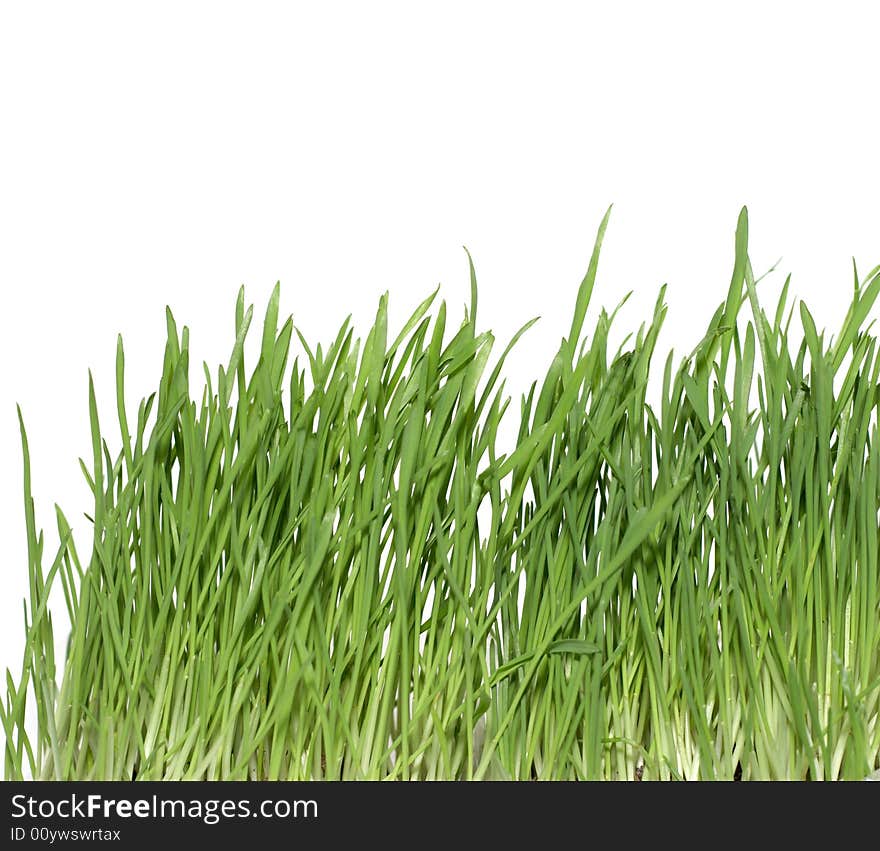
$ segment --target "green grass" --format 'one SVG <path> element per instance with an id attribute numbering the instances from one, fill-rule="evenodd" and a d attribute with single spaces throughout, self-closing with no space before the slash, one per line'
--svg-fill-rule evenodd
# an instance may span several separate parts
<path id="1" fill-rule="evenodd" d="M 64 514 L 57 511 L 58 543 L 51 548 L 35 523 L 26 432 L 21 425 L 30 589 L 25 608 L 26 647 L 19 681 L 7 673 L 5 771 L 8 778 L 85 779 L 393 778 L 398 779 L 862 778 L 880 766 L 880 442 L 880 355 L 868 322 L 880 288 L 880 268 L 853 284 L 850 311 L 833 339 L 819 333 L 806 305 L 789 301 L 787 284 L 770 313 L 762 306 L 748 256 L 746 211 L 737 226 L 734 270 L 727 294 L 693 353 L 678 362 L 653 360 L 666 309 L 662 290 L 651 317 L 615 351 L 609 342 L 615 315 L 605 312 L 585 331 L 606 216 L 565 337 L 545 376 L 511 412 L 502 379 L 506 353 L 478 323 L 476 279 L 471 265 L 472 299 L 463 324 L 447 329 L 445 306 L 428 297 L 400 330 L 388 328 L 387 296 L 362 342 L 346 322 L 330 345 L 311 346 L 278 311 L 277 287 L 265 312 L 258 363 L 248 371 L 243 346 L 254 315 L 241 292 L 235 310 L 235 341 L 228 363 L 190 385 L 189 334 L 167 314 L 167 345 L 157 392 L 126 412 L 122 341 L 117 352 L 117 424 L 100 424 L 90 381 L 92 462 L 82 469 L 94 498 L 94 535 L 88 553 L 78 553 Z M 60 584 L 72 626 L 63 671 L 57 671 L 49 591 Z M 516 445 L 501 446 L 499 423 L 519 416 Z M 27 734 L 27 702 L 36 705 L 36 729 Z M 660 384 L 659 403 L 648 397 L 649 382 Z"/>

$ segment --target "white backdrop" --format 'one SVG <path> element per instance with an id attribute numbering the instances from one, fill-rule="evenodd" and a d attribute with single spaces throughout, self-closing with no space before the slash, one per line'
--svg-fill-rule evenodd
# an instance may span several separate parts
<path id="1" fill-rule="evenodd" d="M 104 422 L 113 423 L 113 364 L 117 331 L 126 341 L 130 405 L 153 387 L 161 367 L 166 303 L 192 329 L 194 353 L 213 364 L 229 354 L 236 289 L 244 282 L 260 313 L 275 280 L 281 280 L 283 305 L 309 338 L 327 339 L 348 312 L 363 329 L 386 288 L 398 318 L 438 284 L 458 314 L 469 293 L 464 243 L 477 263 L 482 317 L 505 339 L 527 318 L 542 315 L 508 364 L 509 388 L 517 393 L 544 368 L 570 323 L 570 311 L 602 213 L 615 202 L 593 304 L 613 306 L 630 288 L 635 291 L 623 324 L 647 318 L 661 283 L 668 283 L 669 314 L 661 348 L 690 349 L 729 285 L 736 213 L 749 204 L 753 266 L 760 273 L 778 259 L 821 323 L 833 328 L 847 310 L 853 255 L 864 272 L 880 261 L 880 79 L 877 62 L 878 4 L 783 2 L 693 3 L 321 3 L 151 3 L 5 3 L 0 14 L 0 363 L 0 531 L 4 549 L 0 574 L 0 665 L 18 672 L 23 641 L 21 599 L 28 588 L 16 402 L 21 404 L 29 431 L 38 520 L 54 543 L 54 501 L 74 520 L 90 507 L 76 458 L 89 456 L 87 369 L 94 370 Z M 88 553 L 88 523 L 77 520 L 80 550 Z"/>

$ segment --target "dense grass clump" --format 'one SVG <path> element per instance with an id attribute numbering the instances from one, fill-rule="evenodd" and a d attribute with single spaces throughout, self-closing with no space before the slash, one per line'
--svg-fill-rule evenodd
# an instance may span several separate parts
<path id="1" fill-rule="evenodd" d="M 575 304 L 571 327 L 543 379 L 521 400 L 516 446 L 500 447 L 499 424 L 508 407 L 493 336 L 478 326 L 476 280 L 464 324 L 448 330 L 445 306 L 428 297 L 399 331 L 389 331 L 385 297 L 362 344 L 346 322 L 330 345 L 313 347 L 296 331 L 305 358 L 290 362 L 294 325 L 279 321 L 277 288 L 266 311 L 258 363 L 248 372 L 242 354 L 253 312 L 239 295 L 230 361 L 191 389 L 188 333 L 167 316 L 167 344 L 159 386 L 131 418 L 125 408 L 123 343 L 117 351 L 118 438 L 105 441 L 91 384 L 92 465 L 83 471 L 94 496 L 94 538 L 87 558 L 80 558 L 64 515 L 58 511 L 59 546 L 44 569 L 45 539 L 35 526 L 26 435 L 22 425 L 30 585 L 22 679 L 7 675 L 5 775 L 64 779 L 487 778 L 862 778 L 880 765 L 880 441 L 880 353 L 866 320 L 880 289 L 880 268 L 854 285 L 849 313 L 833 340 L 819 333 L 805 304 L 789 305 L 788 282 L 771 314 L 761 306 L 747 253 L 747 218 L 742 211 L 730 288 L 697 348 L 680 362 L 664 361 L 659 404 L 646 395 L 665 309 L 662 291 L 651 320 L 611 352 L 612 313 L 584 332 L 607 215 Z M 60 583 L 72 624 L 63 671 L 57 672 L 49 593 Z M 28 697 L 36 702 L 36 734 L 25 732 Z"/>

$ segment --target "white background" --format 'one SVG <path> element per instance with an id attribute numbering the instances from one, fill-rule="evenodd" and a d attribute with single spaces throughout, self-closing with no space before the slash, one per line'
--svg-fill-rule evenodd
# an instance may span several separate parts
<path id="1" fill-rule="evenodd" d="M 735 221 L 741 204 L 749 204 L 753 268 L 761 273 L 779 258 L 822 325 L 833 329 L 847 309 L 853 255 L 864 272 L 880 261 L 880 140 L 877 3 L 550 3 L 153 3 L 4 3 L 0 15 L 0 514 L 0 666 L 19 670 L 23 639 L 21 602 L 27 583 L 16 401 L 23 407 L 30 438 L 38 519 L 54 546 L 54 501 L 74 520 L 90 507 L 76 458 L 88 457 L 87 368 L 93 368 L 107 431 L 113 422 L 113 364 L 117 331 L 126 339 L 130 404 L 154 388 L 161 368 L 166 303 L 192 329 L 194 354 L 214 364 L 229 354 L 236 290 L 244 282 L 260 313 L 273 283 L 281 280 L 283 304 L 309 339 L 328 339 L 348 312 L 365 329 L 384 289 L 398 318 L 438 284 L 458 316 L 469 292 L 463 243 L 474 253 L 481 289 L 481 317 L 503 340 L 534 314 L 542 316 L 509 363 L 509 388 L 518 393 L 543 370 L 570 323 L 570 311 L 602 213 L 615 203 L 593 304 L 613 306 L 628 289 L 636 293 L 622 320 L 631 326 L 649 315 L 661 283 L 668 283 L 669 314 L 661 348 L 690 349 L 729 286 Z M 77 520 L 80 551 L 88 552 L 88 523 Z"/>

